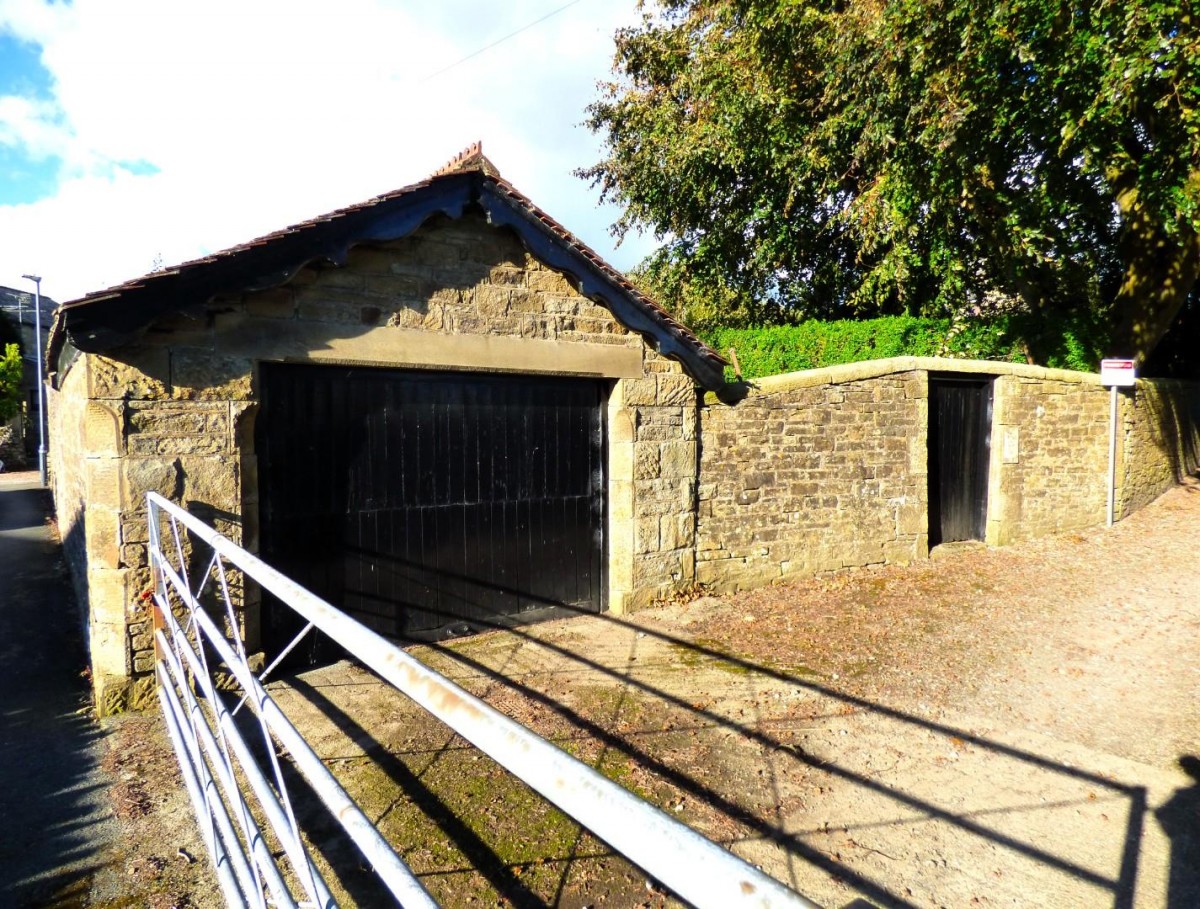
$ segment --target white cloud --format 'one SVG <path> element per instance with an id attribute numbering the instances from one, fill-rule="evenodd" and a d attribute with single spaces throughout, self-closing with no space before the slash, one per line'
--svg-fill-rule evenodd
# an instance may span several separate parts
<path id="1" fill-rule="evenodd" d="M 610 66 L 613 31 L 636 17 L 634 1 L 586 0 L 438 75 L 440 70 L 562 5 L 554 0 L 420 4 L 367 0 L 345 0 L 338 4 L 273 0 L 212 0 L 188 4 L 158 0 L 77 0 L 72 5 L 0 0 L 0 28 L 43 47 L 43 62 L 53 76 L 53 108 L 12 96 L 0 99 L 0 142 L 21 143 L 28 154 L 61 159 L 60 185 L 55 197 L 26 205 L 0 207 L 0 283 L 21 286 L 20 273 L 38 269 L 47 293 L 63 301 L 143 273 L 159 255 L 167 263 L 191 258 L 420 179 L 475 139 L 513 183 L 618 266 L 630 267 L 649 246 L 613 253 L 606 229 L 617 213 L 595 209 L 595 194 L 569 171 L 599 158 L 599 142 L 578 124 Z"/>
<path id="2" fill-rule="evenodd" d="M 31 159 L 40 161 L 57 156 L 71 141 L 70 134 L 58 120 L 58 107 L 50 102 L 14 95 L 0 96 L 0 143 L 21 150 Z"/>

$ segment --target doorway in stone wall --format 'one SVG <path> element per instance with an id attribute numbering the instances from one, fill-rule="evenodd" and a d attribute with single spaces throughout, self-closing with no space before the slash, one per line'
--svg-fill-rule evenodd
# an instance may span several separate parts
<path id="1" fill-rule="evenodd" d="M 929 384 L 928 480 L 929 484 L 929 542 L 931 547 L 942 543 L 984 539 L 986 530 L 992 401 L 992 378 L 986 377 L 930 374 Z"/>

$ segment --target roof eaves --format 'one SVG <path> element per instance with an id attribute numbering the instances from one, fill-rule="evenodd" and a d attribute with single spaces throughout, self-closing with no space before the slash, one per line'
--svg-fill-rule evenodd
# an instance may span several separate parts
<path id="1" fill-rule="evenodd" d="M 407 235 L 437 213 L 459 218 L 475 196 L 477 179 L 468 173 L 429 181 L 283 229 L 229 249 L 132 280 L 67 303 L 51 337 L 51 363 L 67 339 L 60 336 L 66 332 L 72 345 L 85 352 L 97 352 L 129 341 L 160 315 L 203 303 L 218 294 L 264 290 L 287 282 L 303 267 L 319 260 L 343 265 L 350 249 L 358 243 L 385 240 Z M 415 192 L 429 187 L 429 194 Z"/>
<path id="2" fill-rule="evenodd" d="M 217 294 L 262 290 L 283 284 L 304 267 L 318 260 L 343 265 L 351 248 L 359 243 L 392 240 L 407 235 L 438 212 L 457 220 L 471 203 L 482 204 L 494 222 L 515 229 L 532 253 L 546 264 L 574 277 L 582 294 L 605 305 L 626 327 L 648 339 L 665 356 L 680 361 L 699 384 L 712 391 L 723 386 L 726 361 L 553 218 L 503 179 L 477 142 L 428 179 L 282 229 L 252 240 L 64 303 L 51 330 L 47 358 L 53 364 L 66 345 L 92 353 L 128 342 L 160 315 L 206 302 Z"/>
<path id="3" fill-rule="evenodd" d="M 515 229 L 525 235 L 524 224 L 537 224 L 550 244 L 531 244 L 529 236 L 523 236 L 531 252 L 546 264 L 569 274 L 576 280 L 582 295 L 602 301 L 627 328 L 652 340 L 659 352 L 682 363 L 697 382 L 707 389 L 715 390 L 725 385 L 724 370 L 727 361 L 641 291 L 593 250 L 503 179 L 489 177 L 487 184 L 494 189 L 493 197 L 505 206 L 508 216 L 495 209 L 487 210 L 492 220 Z M 582 260 L 590 267 L 580 268 L 578 263 Z"/>

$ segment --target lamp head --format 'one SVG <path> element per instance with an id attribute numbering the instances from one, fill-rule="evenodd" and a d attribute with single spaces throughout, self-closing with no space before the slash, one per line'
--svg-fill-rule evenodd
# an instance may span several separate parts
<path id="1" fill-rule="evenodd" d="M 40 284 L 42 277 L 29 274 L 25 274 L 21 276 L 26 279 L 34 282 Z"/>

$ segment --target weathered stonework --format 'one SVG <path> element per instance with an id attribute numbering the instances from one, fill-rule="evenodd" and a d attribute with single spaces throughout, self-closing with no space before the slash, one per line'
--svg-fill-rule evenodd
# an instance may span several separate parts
<path id="1" fill-rule="evenodd" d="M 87 610 L 85 626 L 97 707 L 104 713 L 124 709 L 128 702 L 128 682 L 132 660 L 127 644 L 129 572 L 121 560 L 121 455 L 123 451 L 119 408 L 87 399 L 88 375 L 86 364 L 80 362 L 57 388 L 47 391 L 47 407 L 52 437 L 50 466 L 59 528 L 77 599 Z"/>
<path id="2" fill-rule="evenodd" d="M 736 406 L 697 399 L 696 383 L 563 277 L 530 256 L 514 234 L 469 215 L 455 222 L 439 217 L 404 240 L 351 249 L 345 265 L 305 267 L 281 288 L 214 299 L 204 306 L 162 317 L 132 344 L 76 359 L 50 394 L 52 470 L 65 549 L 81 601 L 88 603 L 89 648 L 100 710 L 109 712 L 150 702 L 153 644 L 145 597 L 150 584 L 145 494 L 158 491 L 254 552 L 258 547 L 260 462 L 254 449 L 262 363 L 280 362 L 592 377 L 607 382 L 607 607 L 616 614 L 701 582 L 719 590 L 745 588 L 824 570 L 912 561 L 928 555 L 928 376 L 931 371 L 994 376 L 987 540 L 996 544 L 1104 522 L 1109 395 L 1094 376 L 1006 364 L 900 358 L 765 379 Z M 1200 392 L 1195 385 L 1143 382 L 1121 398 L 1117 514 L 1139 508 L 1197 465 Z M 231 578 L 237 622 L 250 650 L 259 647 L 259 591 Z"/>
<path id="3" fill-rule="evenodd" d="M 60 508 L 73 501 L 82 535 L 72 565 L 86 579 L 92 626 L 92 670 L 112 679 L 99 703 L 105 711 L 144 701 L 153 651 L 143 594 L 149 586 L 145 494 L 151 490 L 179 503 L 253 551 L 258 544 L 258 462 L 253 447 L 258 400 L 257 365 L 263 362 L 325 363 L 606 377 L 613 383 L 607 410 L 609 557 L 607 604 L 614 613 L 641 605 L 693 582 L 697 436 L 696 387 L 677 364 L 658 356 L 602 307 L 580 295 L 562 275 L 535 261 L 512 234 L 469 216 L 455 222 L 439 218 L 402 241 L 352 249 L 345 267 L 314 266 L 302 270 L 286 287 L 213 300 L 201 310 L 175 314 L 156 321 L 137 342 L 105 355 L 83 355 L 62 379 L 56 429 Z M 259 639 L 258 590 L 236 584 L 241 628 L 252 650 Z"/>
<path id="4" fill-rule="evenodd" d="M 1120 394 L 1123 437 L 1118 464 L 1118 480 L 1120 491 L 1118 516 L 1123 517 L 1144 506 L 1200 467 L 1200 382 L 1138 381 L 1135 389 Z"/>
<path id="5" fill-rule="evenodd" d="M 4 465 L 4 469 L 8 471 L 22 469 L 26 466 L 25 443 L 23 432 L 23 417 L 19 414 L 5 423 L 0 423 L 0 460 Z"/>
<path id="6" fill-rule="evenodd" d="M 754 392 L 734 407 L 710 402 L 702 409 L 696 580 L 720 591 L 747 588 L 817 571 L 854 566 L 911 561 L 925 556 L 928 546 L 925 461 L 927 380 L 924 372 L 905 372 L 888 376 Z"/>
<path id="7" fill-rule="evenodd" d="M 987 542 L 997 545 L 1103 524 L 1107 520 L 1111 396 L 1094 375 L 1070 374 L 1056 378 L 1001 376 L 996 380 Z M 1119 391 L 1113 515 L 1117 520 L 1143 507 L 1200 466 L 1200 386 L 1194 383 L 1139 379 L 1135 390 Z"/>
<path id="8" fill-rule="evenodd" d="M 986 541 L 995 545 L 1103 524 L 1106 518 L 1110 394 L 1094 375 L 1008 364 L 916 358 L 899 358 L 766 378 L 737 406 L 724 406 L 709 396 L 701 410 L 696 579 L 720 590 L 754 587 L 793 575 L 852 566 L 912 561 L 927 554 L 929 529 L 927 460 L 929 372 L 994 375 Z M 1118 518 L 1144 506 L 1200 466 L 1200 384 L 1140 380 L 1135 391 L 1120 393 L 1115 499 Z"/>
<path id="9" fill-rule="evenodd" d="M 1108 391 L 1097 384 L 1008 375 L 998 377 L 994 384 L 992 445 L 987 542 L 998 545 L 1101 524 L 1106 520 L 1109 400 Z"/>

